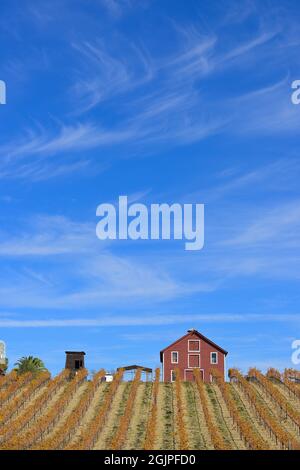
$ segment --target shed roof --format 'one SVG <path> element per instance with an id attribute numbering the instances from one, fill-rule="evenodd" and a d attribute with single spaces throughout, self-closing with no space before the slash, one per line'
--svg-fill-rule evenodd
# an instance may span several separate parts
<path id="1" fill-rule="evenodd" d="M 140 369 L 144 372 L 152 373 L 152 369 L 147 367 L 136 365 L 130 365 L 128 366 L 120 367 L 116 370 L 124 369 L 122 370 L 128 371 L 133 370 Z"/>
<path id="2" fill-rule="evenodd" d="M 86 353 L 83 351 L 65 351 L 66 354 L 81 354 L 85 355 Z"/>
<path id="3" fill-rule="evenodd" d="M 177 343 L 191 335 L 192 333 L 197 335 L 199 338 L 208 343 L 226 356 L 229 353 L 211 340 L 203 335 L 195 329 L 189 329 L 187 333 L 172 343 L 162 350 L 160 352 L 160 362 L 163 362 L 163 355 L 164 351 L 176 345 Z"/>

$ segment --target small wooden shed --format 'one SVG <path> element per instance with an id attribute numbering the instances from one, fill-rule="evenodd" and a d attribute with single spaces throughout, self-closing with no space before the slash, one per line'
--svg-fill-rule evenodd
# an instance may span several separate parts
<path id="1" fill-rule="evenodd" d="M 84 359 L 85 353 L 86 352 L 81 351 L 66 351 L 66 359 L 65 368 L 67 369 L 74 370 L 78 370 L 85 367 Z"/>

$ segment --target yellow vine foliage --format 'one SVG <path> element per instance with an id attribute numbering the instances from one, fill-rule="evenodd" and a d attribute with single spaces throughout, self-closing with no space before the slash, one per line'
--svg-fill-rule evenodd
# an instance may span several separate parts
<path id="1" fill-rule="evenodd" d="M 65 369 L 56 377 L 48 382 L 46 390 L 37 398 L 33 401 L 31 405 L 27 407 L 24 413 L 16 419 L 4 425 L 1 429 L 0 449 L 10 447 L 3 447 L 3 443 L 20 432 L 30 423 L 49 401 L 55 393 L 56 391 L 66 379 L 69 374 Z"/>
<path id="2" fill-rule="evenodd" d="M 64 450 L 89 450 L 93 448 L 98 437 L 105 423 L 106 418 L 111 407 L 112 402 L 121 381 L 123 376 L 124 371 L 121 368 L 115 375 L 113 381 L 109 384 L 109 389 L 105 397 L 104 401 L 99 410 L 98 409 L 93 418 L 81 433 L 79 439 L 74 443 L 65 447 Z"/>
<path id="3" fill-rule="evenodd" d="M 4 376 L 0 376 L 0 390 L 2 391 L 3 388 L 7 387 L 7 386 L 9 383 L 17 378 L 17 372 L 13 370 Z"/>
<path id="4" fill-rule="evenodd" d="M 8 401 L 13 398 L 17 391 L 19 391 L 21 387 L 25 386 L 31 379 L 33 374 L 29 373 L 25 373 L 21 375 L 15 374 L 17 375 L 13 376 L 13 380 L 9 381 L 9 382 L 6 388 L 0 392 L 0 407 L 2 407 L 7 404 L 5 403 Z"/>
<path id="5" fill-rule="evenodd" d="M 42 372 L 32 379 L 22 392 L 10 401 L 5 407 L 0 409 L 0 427 L 7 423 L 13 416 L 20 411 L 21 406 L 30 400 L 36 391 L 50 379 L 50 372 Z"/>
<path id="6" fill-rule="evenodd" d="M 285 369 L 283 376 L 283 382 L 290 393 L 294 393 L 292 394 L 299 399 L 300 399 L 300 390 L 299 383 L 294 383 L 296 382 L 291 381 L 291 377 L 300 380 L 300 372 L 294 369 Z"/>
<path id="7" fill-rule="evenodd" d="M 31 425 L 29 430 L 19 435 L 14 435 L 3 444 L 0 449 L 23 450 L 28 449 L 34 445 L 36 441 L 43 438 L 43 437 L 54 425 L 64 410 L 80 384 L 84 381 L 88 373 L 86 369 L 81 369 L 73 379 L 68 384 L 65 388 L 64 392 L 46 414 L 41 416 Z"/>
<path id="8" fill-rule="evenodd" d="M 155 372 L 155 380 L 153 385 L 152 398 L 152 404 L 150 414 L 148 421 L 145 440 L 144 447 L 145 450 L 152 450 L 154 447 L 156 436 L 157 414 L 157 402 L 159 386 L 160 376 L 160 370 L 158 367 Z"/>
<path id="9" fill-rule="evenodd" d="M 215 378 L 220 389 L 224 400 L 226 404 L 234 423 L 236 424 L 239 430 L 241 435 L 247 446 L 252 450 L 269 450 L 269 445 L 261 437 L 255 430 L 251 422 L 242 416 L 237 405 L 232 396 L 231 392 L 231 388 L 230 384 L 226 383 L 220 373 L 216 370 L 212 370 L 211 375 Z"/>
<path id="10" fill-rule="evenodd" d="M 113 450 L 117 450 L 121 449 L 125 439 L 131 418 L 134 402 L 138 388 L 141 378 L 141 371 L 142 370 L 138 369 L 133 380 L 130 391 L 126 406 L 124 413 L 121 418 L 118 429 L 117 429 L 116 433 L 111 442 L 110 448 Z"/>
<path id="11" fill-rule="evenodd" d="M 72 412 L 67 418 L 61 426 L 57 429 L 53 435 L 46 439 L 42 441 L 42 443 L 33 448 L 37 450 L 42 450 L 61 449 L 75 431 L 77 426 L 80 422 L 83 416 L 87 410 L 94 396 L 97 389 L 101 383 L 101 381 L 105 374 L 105 372 L 102 368 L 102 370 L 95 374 L 92 381 L 88 383 L 87 389 L 86 389 L 81 397 L 79 402 Z"/>
<path id="12" fill-rule="evenodd" d="M 295 369 L 289 368 L 284 370 L 284 377 L 290 380 L 290 377 L 292 377 L 296 379 L 300 380 L 300 371 Z"/>
<path id="13" fill-rule="evenodd" d="M 238 370 L 234 369 L 233 368 L 231 374 L 237 379 L 240 386 L 241 386 L 260 419 L 273 435 L 274 435 L 276 442 L 279 442 L 283 448 L 288 449 L 299 449 L 299 444 L 290 433 L 281 428 L 281 427 L 276 420 L 266 408 L 257 399 L 257 395 L 254 389 Z"/>
<path id="14" fill-rule="evenodd" d="M 175 380 L 176 402 L 176 418 L 177 430 L 179 438 L 179 450 L 189 450 L 189 444 L 184 417 L 184 411 L 183 407 L 181 382 L 180 375 L 180 371 L 177 369 L 175 372 Z"/>
<path id="15" fill-rule="evenodd" d="M 300 431 L 300 412 L 295 409 L 291 405 L 288 401 L 280 392 L 261 372 L 255 368 L 249 369 L 248 375 L 251 377 L 255 377 L 258 381 L 265 389 L 274 402 L 285 412 L 296 425 L 298 427 L 298 431 Z"/>
<path id="16" fill-rule="evenodd" d="M 277 369 L 273 368 L 269 368 L 267 371 L 266 376 L 271 379 L 278 379 L 276 380 L 281 381 L 281 374 Z"/>
<path id="17" fill-rule="evenodd" d="M 210 434 L 213 445 L 216 450 L 228 450 L 228 446 L 220 432 L 218 428 L 215 424 L 213 420 L 209 410 L 203 382 L 200 376 L 200 372 L 198 369 L 194 369 L 194 375 L 202 406 L 205 420 L 207 426 Z"/>

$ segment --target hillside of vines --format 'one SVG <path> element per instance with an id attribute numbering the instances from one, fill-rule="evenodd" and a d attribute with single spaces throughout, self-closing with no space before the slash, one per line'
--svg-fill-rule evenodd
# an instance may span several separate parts
<path id="1" fill-rule="evenodd" d="M 177 373 L 175 383 L 160 383 L 160 370 L 156 370 L 153 381 L 143 382 L 139 370 L 132 381 L 124 381 L 122 369 L 116 373 L 112 382 L 108 383 L 103 381 L 105 370 L 100 370 L 91 377 L 84 368 L 72 377 L 66 369 L 53 378 L 47 371 L 37 375 L 10 373 L 0 379 L 0 450 L 92 450 L 103 449 L 212 450 L 285 450 L 300 449 L 300 386 L 294 378 L 299 378 L 299 372 L 286 370 L 282 373 L 274 369 L 269 369 L 266 375 L 252 367 L 245 376 L 237 369 L 229 370 L 230 382 L 226 382 L 217 374 L 212 372 L 212 383 L 207 384 L 202 382 L 199 372 L 194 370 L 194 382 L 182 382 Z"/>

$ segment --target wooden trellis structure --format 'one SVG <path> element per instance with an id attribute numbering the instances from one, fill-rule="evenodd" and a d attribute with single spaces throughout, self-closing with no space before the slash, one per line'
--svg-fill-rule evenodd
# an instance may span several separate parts
<path id="1" fill-rule="evenodd" d="M 135 374 L 137 370 L 141 370 L 145 380 L 146 381 L 152 380 L 152 376 L 153 370 L 150 368 L 138 365 L 128 365 L 130 366 L 125 366 L 117 368 L 118 372 L 121 368 L 124 372 L 124 378 L 128 380 L 133 380 Z"/>

